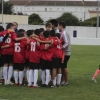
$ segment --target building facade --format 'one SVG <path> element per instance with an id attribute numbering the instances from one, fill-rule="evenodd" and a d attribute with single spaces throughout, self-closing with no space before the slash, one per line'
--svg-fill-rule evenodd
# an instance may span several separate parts
<path id="1" fill-rule="evenodd" d="M 77 17 L 80 20 L 78 21 L 83 21 L 92 17 L 90 12 L 97 12 L 97 1 L 63 1 L 65 0 L 60 1 L 58 0 L 54 1 L 46 0 L 47 1 L 43 0 L 10 0 L 10 2 L 14 5 L 13 8 L 13 12 L 15 13 L 22 12 L 23 14 L 32 15 L 30 14 L 34 13 L 38 14 L 44 21 L 50 20 L 48 19 L 53 19 L 59 17 L 64 13 L 70 13 Z"/>

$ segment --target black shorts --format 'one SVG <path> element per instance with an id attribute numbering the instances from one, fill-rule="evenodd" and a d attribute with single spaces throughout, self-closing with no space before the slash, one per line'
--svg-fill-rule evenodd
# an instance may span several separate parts
<path id="1" fill-rule="evenodd" d="M 34 70 L 35 69 L 40 69 L 40 63 L 37 63 L 29 62 L 29 68 Z"/>
<path id="2" fill-rule="evenodd" d="M 48 61 L 43 59 L 40 59 L 40 63 L 41 67 L 42 70 L 49 69 L 51 69 L 52 61 Z"/>
<path id="3" fill-rule="evenodd" d="M 3 65 L 2 59 L 0 55 L 0 67 L 4 66 Z"/>
<path id="4" fill-rule="evenodd" d="M 13 66 L 14 70 L 16 70 L 23 71 L 24 69 L 24 63 L 14 63 Z"/>
<path id="5" fill-rule="evenodd" d="M 26 59 L 25 62 L 25 68 L 29 67 L 29 59 Z"/>
<path id="6" fill-rule="evenodd" d="M 61 63 L 62 59 L 60 58 L 52 58 L 52 68 L 61 68 Z"/>
<path id="7" fill-rule="evenodd" d="M 1 54 L 2 62 L 3 64 L 8 63 L 6 64 L 13 63 L 13 55 L 11 55 L 3 54 L 2 56 Z"/>
<path id="8" fill-rule="evenodd" d="M 64 59 L 64 63 L 61 63 L 61 68 L 67 68 L 67 64 L 69 60 L 70 56 L 65 55 Z"/>

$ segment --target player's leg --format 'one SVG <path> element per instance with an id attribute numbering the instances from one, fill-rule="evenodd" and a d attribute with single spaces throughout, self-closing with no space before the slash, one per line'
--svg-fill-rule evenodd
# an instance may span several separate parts
<path id="1" fill-rule="evenodd" d="M 13 64 L 14 74 L 15 85 L 18 85 L 18 78 L 19 72 L 18 71 L 19 67 L 18 69 L 18 65 L 19 64 L 15 63 Z"/>
<path id="2" fill-rule="evenodd" d="M 46 78 L 45 85 L 48 86 L 50 78 L 50 74 L 51 64 L 52 62 L 51 61 L 47 61 L 46 66 Z"/>
<path id="3" fill-rule="evenodd" d="M 9 63 L 8 72 L 8 76 L 7 83 L 9 84 L 13 84 L 11 81 L 11 80 L 13 73 L 13 55 L 9 55 L 8 58 L 9 56 L 8 60 L 9 58 Z"/>
<path id="4" fill-rule="evenodd" d="M 19 72 L 19 85 L 22 85 L 24 74 L 24 64 L 22 63 L 20 64 L 19 65 L 19 70 L 18 68 Z"/>
<path id="5" fill-rule="evenodd" d="M 38 72 L 40 65 L 41 64 L 34 63 L 34 82 L 33 87 L 35 88 L 39 87 L 37 83 L 38 79 Z"/>
<path id="6" fill-rule="evenodd" d="M 63 77 L 62 75 L 62 81 L 65 82 L 63 85 L 68 85 L 68 73 L 67 64 L 69 60 L 70 56 L 65 56 L 64 63 L 62 63 L 62 73 Z"/>
<path id="7" fill-rule="evenodd" d="M 25 61 L 26 65 L 25 63 L 27 69 L 26 74 L 27 81 L 29 84 L 29 59 L 26 59 L 26 63 Z"/>
<path id="8" fill-rule="evenodd" d="M 99 73 L 100 73 L 100 69 L 97 69 L 94 74 L 92 80 L 96 83 L 97 82 L 96 79 Z"/>
<path id="9" fill-rule="evenodd" d="M 3 67 L 3 72 L 4 84 L 7 85 L 7 79 L 8 75 L 7 77 L 8 73 L 8 55 L 2 55 Z"/>
<path id="10" fill-rule="evenodd" d="M 52 83 L 53 83 L 51 87 L 55 87 L 56 85 L 56 80 L 57 76 L 56 78 L 57 72 L 56 63 L 57 63 L 55 58 L 53 58 L 52 61 Z"/>
<path id="11" fill-rule="evenodd" d="M 42 86 L 44 86 L 45 82 L 46 73 L 45 70 L 46 61 L 44 59 L 40 59 L 40 63 L 42 72 L 41 78 L 42 76 Z"/>
<path id="12" fill-rule="evenodd" d="M 31 61 L 29 64 L 30 71 L 29 69 L 29 80 L 28 85 L 29 87 L 32 86 L 33 76 L 33 67 L 34 69 L 33 64 Z"/>

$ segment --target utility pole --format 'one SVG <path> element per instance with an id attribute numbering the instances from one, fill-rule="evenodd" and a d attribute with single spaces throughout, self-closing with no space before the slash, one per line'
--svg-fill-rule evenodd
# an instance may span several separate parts
<path id="1" fill-rule="evenodd" d="M 3 23 L 3 17 L 4 10 L 3 6 L 4 8 L 3 4 L 3 0 L 2 1 L 2 27 L 3 25 L 4 21 Z"/>
<path id="2" fill-rule="evenodd" d="M 98 0 L 98 4 L 97 11 L 97 20 L 96 33 L 96 38 L 98 38 L 98 33 L 99 21 L 99 6 L 100 0 Z"/>

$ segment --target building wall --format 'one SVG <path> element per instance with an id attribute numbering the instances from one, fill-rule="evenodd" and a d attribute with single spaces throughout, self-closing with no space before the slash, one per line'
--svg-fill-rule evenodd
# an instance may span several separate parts
<path id="1" fill-rule="evenodd" d="M 41 18 L 45 21 L 46 21 L 52 18 L 56 18 L 62 15 L 63 13 L 68 12 L 73 14 L 74 15 L 80 20 L 84 21 L 85 19 L 89 19 L 90 18 L 90 14 L 89 11 L 93 11 L 96 10 L 97 7 L 87 7 L 83 6 L 85 7 L 79 6 L 24 6 L 14 5 L 14 11 L 15 13 L 19 12 L 23 12 L 25 15 L 25 13 L 29 15 L 31 15 L 33 13 L 39 14 Z"/>
<path id="2" fill-rule="evenodd" d="M 98 16 L 97 15 L 97 13 L 90 13 L 90 18 Z M 100 12 L 99 15 L 100 17 Z"/>
<path id="3" fill-rule="evenodd" d="M 25 16 L 21 15 L 23 16 L 19 15 L 3 15 L 3 19 L 4 23 L 15 22 L 17 22 L 19 24 L 28 24 L 28 16 Z M 0 23 L 2 23 L 2 15 L 0 13 Z"/>
<path id="4" fill-rule="evenodd" d="M 67 25 L 66 30 L 68 33 L 69 35 L 70 33 L 71 40 L 71 44 L 76 45 L 100 45 L 100 26 L 98 29 L 98 36 L 97 34 L 98 38 L 96 38 L 96 27 L 86 27 L 72 26 L 68 26 Z M 43 25 L 18 25 L 18 28 L 21 29 L 29 30 L 30 29 L 45 28 L 45 26 Z M 77 32 L 77 37 L 75 37 L 77 38 L 73 37 L 73 31 L 76 30 Z M 6 26 L 6 24 L 4 24 L 4 29 Z"/>

